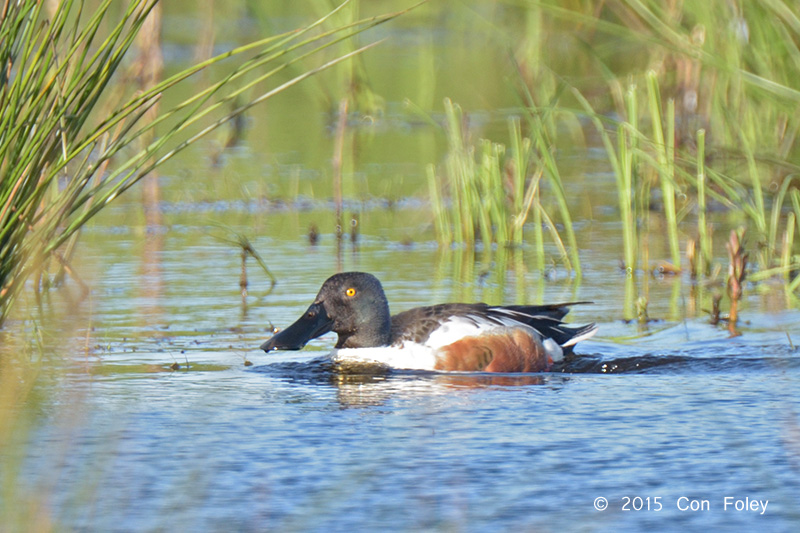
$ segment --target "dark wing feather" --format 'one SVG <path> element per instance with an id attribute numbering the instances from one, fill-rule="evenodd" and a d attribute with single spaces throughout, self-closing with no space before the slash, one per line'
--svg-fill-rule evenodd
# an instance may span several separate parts
<path id="1" fill-rule="evenodd" d="M 561 320 L 569 311 L 569 306 L 585 303 L 588 302 L 574 302 L 569 303 L 546 305 L 518 305 L 496 306 L 491 308 L 496 308 L 505 309 L 532 316 L 544 316 Z"/>
<path id="2" fill-rule="evenodd" d="M 569 311 L 569 306 L 591 302 L 571 302 L 569 303 L 541 306 L 505 306 L 489 307 L 488 312 L 492 315 L 498 317 L 509 317 L 533 328 L 540 333 L 542 338 L 551 338 L 557 343 L 562 346 L 569 343 L 571 339 L 587 334 L 595 328 L 595 323 L 575 328 L 566 326 L 561 320 Z"/>
<path id="3" fill-rule="evenodd" d="M 405 341 L 424 343 L 433 331 L 450 318 L 454 316 L 483 315 L 489 307 L 484 304 L 444 303 L 432 306 L 420 307 L 399 313 L 391 317 L 391 343 L 393 344 Z"/>
<path id="4" fill-rule="evenodd" d="M 561 320 L 569 311 L 569 306 L 588 302 L 573 302 L 560 304 L 533 306 L 527 305 L 491 306 L 481 303 L 472 304 L 458 303 L 449 303 L 416 308 L 391 316 L 391 344 L 398 344 L 404 341 L 424 343 L 433 331 L 450 318 L 456 316 L 474 319 L 478 317 L 501 325 L 510 318 L 534 328 L 545 338 L 553 338 L 558 344 L 563 345 L 573 338 L 589 332 L 594 328 L 593 324 L 577 328 L 571 328 L 564 326 Z"/>

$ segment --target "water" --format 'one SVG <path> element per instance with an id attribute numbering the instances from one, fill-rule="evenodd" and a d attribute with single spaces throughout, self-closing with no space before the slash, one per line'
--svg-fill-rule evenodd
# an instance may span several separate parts
<path id="1" fill-rule="evenodd" d="M 624 277 L 611 284 L 583 282 L 575 295 L 570 282 L 547 282 L 544 299 L 592 299 L 598 303 L 574 308 L 575 322 L 599 321 L 599 338 L 578 345 L 578 355 L 552 373 L 521 376 L 400 372 L 374 375 L 345 375 L 334 372 L 319 359 L 334 342 L 331 334 L 314 341 L 302 352 L 263 354 L 256 348 L 269 334 L 269 321 L 284 327 L 300 314 L 338 258 L 329 233 L 316 248 L 303 241 L 303 222 L 284 238 L 270 237 L 270 265 L 281 279 L 272 294 L 262 296 L 267 284 L 251 265 L 251 291 L 245 307 L 238 292 L 239 254 L 206 233 L 176 225 L 162 235 L 163 250 L 155 254 L 113 254 L 143 246 L 145 239 L 99 228 L 88 233 L 82 260 L 88 266 L 112 253 L 116 260 L 93 279 L 92 350 L 64 363 L 18 445 L 23 450 L 15 491 L 41 503 L 60 529 L 119 531 L 171 529 L 260 531 L 265 530 L 608 530 L 793 529 L 799 512 L 800 404 L 796 394 L 800 362 L 785 333 L 797 331 L 800 315 L 795 310 L 773 315 L 759 309 L 760 295 L 751 295 L 742 337 L 733 338 L 701 317 L 653 322 L 645 335 L 618 318 Z M 453 266 L 431 246 L 405 247 L 363 235 L 360 251 L 343 254 L 343 267 L 373 270 L 384 280 L 394 310 L 448 300 L 467 290 L 478 299 L 516 299 L 514 283 L 501 288 L 493 272 L 464 289 L 456 278 L 430 276 L 426 264 L 445 271 Z M 736 511 L 736 500 L 768 501 L 766 511 Z M 536 298 L 537 274 L 527 272 L 523 297 Z M 66 345 L 85 343 L 85 331 L 80 329 Z M 598 512 L 593 502 L 606 497 L 609 508 Z M 669 305 L 653 307 L 651 315 L 669 314 Z M 707 511 L 680 511 L 695 501 Z M 684 284 L 678 293 L 686 299 L 691 286 Z M 58 292 L 50 307 L 59 308 Z"/>
<path id="2" fill-rule="evenodd" d="M 42 479 L 51 481 L 56 506 L 76 486 L 86 485 L 95 489 L 64 502 L 69 525 L 96 530 L 151 530 L 167 525 L 181 529 L 256 530 L 451 529 L 640 530 L 647 526 L 665 530 L 712 528 L 787 530 L 797 517 L 797 422 L 796 373 L 779 368 L 696 373 L 688 369 L 666 373 L 611 376 L 587 374 L 537 376 L 535 381 L 512 377 L 496 383 L 484 376 L 403 375 L 349 380 L 296 368 L 290 371 L 265 365 L 214 372 L 191 372 L 93 381 L 85 405 L 90 413 L 80 429 L 48 428 L 39 433 L 31 460 Z M 765 514 L 723 510 L 724 497 L 770 500 Z M 622 511 L 623 499 L 638 497 L 662 502 L 662 511 Z M 682 512 L 675 508 L 680 497 L 710 501 L 710 511 Z M 607 497 L 610 507 L 601 513 L 592 508 L 595 497 Z M 52 449 L 66 448 L 53 469 Z"/>

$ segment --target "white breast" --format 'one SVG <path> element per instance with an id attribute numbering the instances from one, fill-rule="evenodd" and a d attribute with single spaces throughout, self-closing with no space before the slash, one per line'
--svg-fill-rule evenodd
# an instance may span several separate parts
<path id="1" fill-rule="evenodd" d="M 402 348 L 395 347 L 357 348 L 334 349 L 330 354 L 331 360 L 335 363 L 348 366 L 381 365 L 389 368 L 413 370 L 434 370 L 436 359 L 434 350 L 427 346 L 407 341 Z"/>

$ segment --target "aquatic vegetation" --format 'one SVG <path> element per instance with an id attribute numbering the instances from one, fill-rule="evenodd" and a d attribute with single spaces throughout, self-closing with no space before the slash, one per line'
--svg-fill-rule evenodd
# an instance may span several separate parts
<path id="1" fill-rule="evenodd" d="M 529 216 L 533 219 L 534 240 L 540 269 L 544 270 L 545 253 L 544 249 L 543 228 L 547 226 L 565 267 L 580 276 L 580 266 L 574 232 L 565 199 L 565 194 L 555 162 L 546 146 L 543 135 L 539 135 L 535 142 L 522 136 L 521 120 L 515 116 L 508 120 L 510 151 L 504 144 L 482 139 L 473 144 L 470 139 L 468 120 L 460 107 L 447 99 L 445 103 L 446 122 L 445 133 L 449 149 L 440 176 L 433 165 L 428 167 L 429 188 L 438 241 L 446 245 L 453 243 L 474 247 L 478 236 L 486 252 L 491 249 L 492 242 L 504 246 L 520 246 L 523 242 L 523 229 Z M 564 228 L 570 247 L 568 251 L 554 222 L 540 201 L 540 185 L 544 175 L 553 186 L 553 194 L 558 200 Z"/>
<path id="2" fill-rule="evenodd" d="M 748 255 L 742 243 L 744 232 L 737 232 L 732 230 L 726 246 L 729 258 L 729 266 L 727 280 L 727 293 L 730 300 L 729 327 L 731 334 L 736 334 L 736 326 L 738 319 L 738 303 L 741 299 L 743 294 L 743 284 L 745 280 Z"/>
<path id="3" fill-rule="evenodd" d="M 653 270 L 648 243 L 654 231 L 665 235 L 671 267 L 662 262 L 659 271 L 680 272 L 686 259 L 692 276 L 700 283 L 714 276 L 713 228 L 709 221 L 709 209 L 728 213 L 729 218 L 746 227 L 751 240 L 748 281 L 755 282 L 782 274 L 788 293 L 797 291 L 800 260 L 797 253 L 798 207 L 798 142 L 800 93 L 789 75 L 800 66 L 800 55 L 796 44 L 800 29 L 788 3 L 781 1 L 755 5 L 684 4 L 668 7 L 649 1 L 629 0 L 599 7 L 592 4 L 565 7 L 547 1 L 531 8 L 536 18 L 576 26 L 588 60 L 605 81 L 608 89 L 602 93 L 579 80 L 572 81 L 538 52 L 530 58 L 517 54 L 523 72 L 551 70 L 567 84 L 579 110 L 571 109 L 564 99 L 551 101 L 562 113 L 550 113 L 552 121 L 576 113 L 587 118 L 599 137 L 616 180 L 623 263 L 629 275 Z M 617 51 L 622 44 L 635 44 L 639 51 L 628 62 L 622 62 L 602 48 L 609 39 L 618 44 L 606 50 Z M 534 51 L 543 49 L 549 36 L 544 31 Z M 613 102 L 613 112 L 608 111 L 608 99 Z"/>
<path id="4" fill-rule="evenodd" d="M 252 257 L 265 273 L 270 281 L 270 285 L 265 295 L 271 293 L 277 283 L 277 279 L 271 271 L 265 261 L 246 236 L 222 224 L 214 224 L 220 229 L 225 231 L 227 235 L 225 236 L 216 235 L 215 237 L 219 240 L 235 247 L 241 251 L 241 268 L 239 285 L 243 300 L 247 297 L 248 291 L 247 258 Z"/>
<path id="5" fill-rule="evenodd" d="M 564 182 L 574 178 L 558 171 L 559 131 L 590 133 L 576 119 L 587 118 L 601 141 L 616 182 L 621 234 L 621 257 L 629 275 L 657 270 L 677 274 L 687 265 L 696 279 L 711 275 L 715 252 L 709 209 L 725 210 L 746 224 L 753 243 L 751 268 L 763 273 L 750 281 L 784 273 L 792 292 L 799 284 L 794 276 L 800 267 L 795 236 L 798 232 L 797 133 L 800 125 L 796 111 L 800 96 L 787 73 L 797 70 L 800 56 L 795 44 L 799 30 L 785 2 L 744 6 L 683 4 L 667 9 L 655 2 L 631 0 L 598 7 L 593 5 L 567 6 L 550 1 L 529 6 L 512 3 L 527 27 L 523 43 L 508 41 L 514 52 L 511 59 L 517 71 L 525 128 L 512 126 L 508 144 L 469 140 L 469 113 L 447 102 L 445 107 L 448 156 L 439 173 L 429 166 L 428 177 L 437 237 L 441 243 L 497 243 L 533 246 L 537 270 L 545 270 L 544 228 L 555 228 L 551 214 L 542 208 L 542 183 L 548 183 L 547 193 L 556 202 L 562 230 L 551 234 L 565 266 L 580 274 L 580 262 Z M 602 92 L 563 72 L 541 52 L 552 46 L 550 26 L 560 24 L 579 28 L 573 39 L 582 42 L 590 71 L 600 72 L 608 89 Z M 659 257 L 652 260 L 648 244 L 654 231 L 666 235 L 669 264 Z M 606 53 L 622 44 L 636 44 L 639 54 L 626 63 Z M 522 229 L 526 222 L 532 230 L 523 240 Z M 607 109 L 611 99 L 614 114 Z"/>
<path id="6" fill-rule="evenodd" d="M 0 25 L 0 61 L 3 65 L 0 86 L 0 325 L 30 276 L 39 276 L 38 286 L 46 286 L 52 270 L 70 263 L 68 243 L 93 216 L 155 169 L 221 125 L 245 113 L 251 107 L 282 92 L 313 75 L 364 51 L 370 43 L 307 68 L 287 80 L 277 76 L 291 65 L 319 55 L 321 51 L 395 17 L 398 13 L 355 21 L 324 31 L 317 31 L 339 8 L 299 30 L 272 36 L 219 54 L 159 81 L 155 80 L 132 94 L 113 95 L 114 77 L 124 75 L 126 57 L 145 23 L 158 4 L 157 0 L 130 0 L 118 18 L 110 0 L 104 0 L 92 10 L 82 1 L 52 3 L 31 1 L 6 3 Z M 149 114 L 170 92 L 197 73 L 237 56 L 241 59 L 227 69 L 221 79 L 153 116 Z"/>
<path id="7" fill-rule="evenodd" d="M 659 175 L 658 181 L 661 187 L 663 207 L 668 235 L 669 248 L 673 266 L 679 270 L 681 262 L 675 203 L 675 104 L 674 99 L 668 99 L 667 108 L 666 122 L 662 121 L 661 111 L 662 106 L 659 88 L 655 72 L 651 71 L 647 74 L 648 99 L 653 133 L 653 145 L 656 149 Z"/>
<path id="8" fill-rule="evenodd" d="M 691 269 L 694 277 L 698 274 L 708 274 L 709 272 L 712 259 L 712 232 L 707 221 L 706 181 L 705 164 L 705 130 L 701 129 L 697 131 L 697 150 L 696 165 L 697 187 L 697 227 L 699 247 L 698 257 L 696 268 Z"/>

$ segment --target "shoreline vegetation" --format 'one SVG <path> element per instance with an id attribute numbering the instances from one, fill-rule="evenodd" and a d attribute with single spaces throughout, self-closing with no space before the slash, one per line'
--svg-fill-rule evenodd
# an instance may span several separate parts
<path id="1" fill-rule="evenodd" d="M 160 35 L 142 33 L 160 28 L 161 4 L 156 0 L 130 0 L 121 14 L 112 0 L 48 2 L 31 1 L 3 2 L 0 28 L 0 196 L 0 326 L 28 280 L 33 279 L 36 292 L 63 281 L 80 229 L 107 205 L 180 152 L 223 125 L 232 122 L 254 106 L 323 71 L 360 54 L 378 43 L 373 42 L 330 57 L 324 52 L 366 30 L 402 15 L 403 11 L 344 23 L 331 28 L 330 19 L 351 3 L 345 2 L 306 26 L 243 45 L 201 61 L 160 80 L 160 51 L 142 43 L 160 43 Z M 226 66 L 224 74 L 194 95 L 167 107 L 159 104 L 187 80 L 223 62 Z M 289 79 L 279 75 L 294 67 Z"/>
<path id="2" fill-rule="evenodd" d="M 537 270 L 545 270 L 544 227 L 557 253 L 553 259 L 580 280 L 582 271 L 564 186 L 557 155 L 564 136 L 585 146 L 592 127 L 602 143 L 617 186 L 622 266 L 631 277 L 656 270 L 661 274 L 679 274 L 687 268 L 692 279 L 701 284 L 716 278 L 721 268 L 727 270 L 730 330 L 735 332 L 736 308 L 745 278 L 753 282 L 774 278 L 784 280 L 787 297 L 796 304 L 800 278 L 800 258 L 795 236 L 800 229 L 800 153 L 798 142 L 800 92 L 791 79 L 800 66 L 800 21 L 786 3 L 695 5 L 630 0 L 605 4 L 594 11 L 560 7 L 552 2 L 538 3 L 523 12 L 533 30 L 512 55 L 523 113 L 510 119 L 507 144 L 481 139 L 469 142 L 468 118 L 457 104 L 445 101 L 448 154 L 444 164 L 427 169 L 438 241 L 444 245 L 473 246 L 476 241 L 507 246 L 530 242 L 537 251 Z M 602 73 L 614 107 L 598 111 L 584 91 L 568 81 L 542 57 L 553 45 L 553 35 L 542 28 L 558 23 L 574 25 L 594 71 Z M 617 72 L 594 51 L 607 38 L 638 41 L 644 47 L 638 61 L 642 69 Z M 727 244 L 729 265 L 714 265 L 710 203 L 739 220 Z M 666 231 L 670 262 L 649 261 L 648 242 L 652 232 Z"/>
<path id="3" fill-rule="evenodd" d="M 798 141 L 800 92 L 791 81 L 800 66 L 800 23 L 787 2 L 705 5 L 629 0 L 585 5 L 499 1 L 488 6 L 468 5 L 466 19 L 489 13 L 485 35 L 507 47 L 509 81 L 518 97 L 518 111 L 508 116 L 506 142 L 475 137 L 468 112 L 448 97 L 443 101 L 443 120 L 433 120 L 433 107 L 407 102 L 406 110 L 438 126 L 446 144 L 445 157 L 424 169 L 435 237 L 442 247 L 531 246 L 536 253 L 533 268 L 541 273 L 555 264 L 580 281 L 583 271 L 574 221 L 592 216 L 574 211 L 567 192 L 575 174 L 562 171 L 559 155 L 567 145 L 575 152 L 601 146 L 616 183 L 621 266 L 632 278 L 655 270 L 668 275 L 688 271 L 692 280 L 703 284 L 728 269 L 727 286 L 780 278 L 793 302 L 800 287 L 797 235 L 800 231 L 800 199 Z M 5 3 L 2 22 L 4 62 L 0 138 L 3 207 L 0 213 L 0 325 L 29 280 L 37 293 L 64 281 L 69 271 L 80 228 L 112 201 L 173 156 L 225 123 L 233 123 L 229 147 L 241 137 L 241 116 L 254 105 L 341 61 L 337 84 L 344 97 L 325 91 L 332 112 L 379 117 L 385 102 L 370 84 L 368 63 L 359 55 L 379 41 L 361 44 L 356 35 L 415 9 L 417 4 L 391 14 L 360 18 L 366 6 L 350 1 L 325 11 L 326 2 L 311 2 L 319 18 L 306 26 L 212 56 L 213 42 L 204 44 L 206 60 L 165 78 L 142 42 L 159 42 L 148 20 L 159 16 L 160 4 L 153 0 L 132 0 L 122 13 L 109 1 Z M 164 95 L 211 66 L 217 69 L 233 56 L 240 58 L 198 94 L 163 105 Z M 729 264 L 716 264 L 710 209 L 725 210 L 735 222 L 728 244 Z M 342 172 L 354 171 L 342 149 L 347 120 L 337 119 L 333 177 L 338 225 L 341 229 Z M 571 60 L 584 66 L 583 78 L 559 70 L 557 48 L 570 40 Z M 667 234 L 668 260 L 652 260 L 648 244 L 654 231 Z M 440 16 L 449 8 L 426 3 L 413 17 Z M 614 42 L 636 52 L 621 60 L 613 55 Z M 499 29 L 511 16 L 516 19 L 514 32 Z M 743 291 L 727 290 L 733 306 Z M 433 94 L 422 76 L 420 94 Z M 126 93 L 125 82 L 137 87 Z"/>

